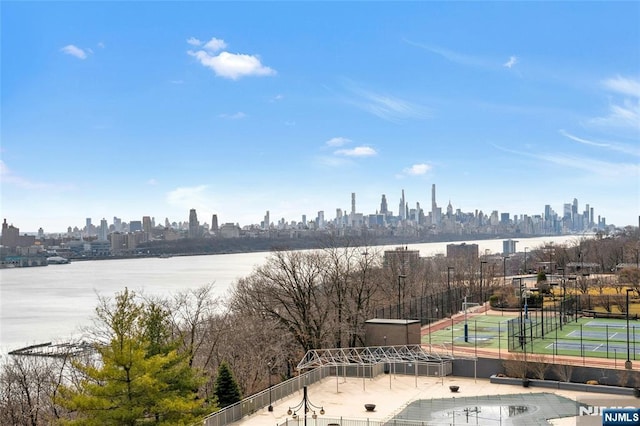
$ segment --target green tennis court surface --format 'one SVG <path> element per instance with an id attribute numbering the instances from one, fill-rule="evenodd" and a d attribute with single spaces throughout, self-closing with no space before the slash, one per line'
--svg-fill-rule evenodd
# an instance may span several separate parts
<path id="1" fill-rule="evenodd" d="M 532 353 L 608 358 L 627 359 L 627 349 L 632 360 L 640 359 L 640 322 L 631 320 L 627 334 L 626 320 L 581 318 L 561 322 L 559 314 L 556 318 L 552 318 L 553 326 L 540 338 L 526 338 L 526 351 Z M 468 316 L 466 321 L 447 323 L 444 329 L 430 331 L 430 326 L 424 326 L 423 330 L 427 332 L 422 338 L 424 344 L 443 344 L 460 348 L 496 349 L 507 352 L 509 342 L 507 321 L 519 316 L 507 315 L 492 315 L 478 314 Z M 527 326 L 540 319 L 530 312 L 529 319 L 523 319 Z"/>

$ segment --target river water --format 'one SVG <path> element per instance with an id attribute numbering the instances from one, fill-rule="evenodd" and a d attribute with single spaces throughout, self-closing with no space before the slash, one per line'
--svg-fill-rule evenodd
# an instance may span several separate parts
<path id="1" fill-rule="evenodd" d="M 139 293 L 168 297 L 177 292 L 213 284 L 214 294 L 224 298 L 237 280 L 250 274 L 255 267 L 263 264 L 270 253 L 256 253 L 228 254 L 196 256 L 176 256 L 169 258 L 150 258 L 92 261 L 79 261 L 64 265 L 52 265 L 45 267 L 0 269 L 0 354 L 29 345 L 51 341 L 61 341 L 78 336 L 80 327 L 90 324 L 97 302 L 97 295 L 110 297 L 126 287 Z M 517 251 L 523 251 L 526 246 L 530 251 L 546 243 L 560 244 L 577 240 L 577 236 L 518 239 Z M 408 245 L 408 250 L 419 250 L 423 258 L 446 252 L 447 242 Z M 502 239 L 465 241 L 469 244 L 478 244 L 481 254 L 502 253 Z M 380 246 L 379 249 L 391 249 L 396 246 Z"/>

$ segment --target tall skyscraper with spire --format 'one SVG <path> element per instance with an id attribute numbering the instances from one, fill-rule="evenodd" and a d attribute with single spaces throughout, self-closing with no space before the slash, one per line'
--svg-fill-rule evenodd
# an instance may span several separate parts
<path id="1" fill-rule="evenodd" d="M 432 203 L 431 214 L 432 224 L 435 225 L 439 224 L 441 220 L 441 211 L 442 210 L 437 207 L 436 198 L 436 185 L 432 183 Z"/>

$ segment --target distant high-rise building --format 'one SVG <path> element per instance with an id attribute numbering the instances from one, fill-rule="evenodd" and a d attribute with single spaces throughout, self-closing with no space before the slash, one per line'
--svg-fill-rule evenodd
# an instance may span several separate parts
<path id="1" fill-rule="evenodd" d="M 12 225 L 8 225 L 8 224 L 5 218 L 2 227 L 2 233 L 0 239 L 0 243 L 2 246 L 14 248 L 18 246 L 19 236 L 19 228 L 15 227 Z"/>
<path id="2" fill-rule="evenodd" d="M 317 223 L 317 227 L 322 230 L 325 226 L 325 224 L 324 211 L 318 211 Z"/>
<path id="3" fill-rule="evenodd" d="M 197 214 L 195 209 L 190 209 L 189 217 L 188 232 L 188 237 L 191 238 L 198 238 L 200 235 L 200 226 L 197 218 Z"/>
<path id="4" fill-rule="evenodd" d="M 507 256 L 511 254 L 516 253 L 516 244 L 518 241 L 510 239 L 503 241 L 503 256 Z"/>
<path id="5" fill-rule="evenodd" d="M 90 218 L 86 218 L 85 225 L 85 233 L 87 236 L 91 236 L 95 235 L 95 229 L 92 223 L 92 219 Z"/>
<path id="6" fill-rule="evenodd" d="M 263 222 L 263 229 L 265 229 L 266 230 L 270 228 L 270 211 L 266 211 Z"/>
<path id="7" fill-rule="evenodd" d="M 132 233 L 136 232 L 140 232 L 143 230 L 141 221 L 130 221 L 129 226 L 129 232 L 133 232 Z"/>
<path id="8" fill-rule="evenodd" d="M 356 211 L 356 193 L 352 193 L 351 196 L 351 214 L 354 215 L 355 215 Z"/>
<path id="9" fill-rule="evenodd" d="M 149 237 L 151 234 L 153 225 L 152 227 L 152 224 L 151 217 L 147 216 L 143 216 L 142 221 L 143 226 L 143 230 L 144 232 L 149 234 Z"/>
<path id="10" fill-rule="evenodd" d="M 107 219 L 103 218 L 100 223 L 100 225 L 98 231 L 98 239 L 102 241 L 107 241 L 108 237 L 108 226 Z"/>
<path id="11" fill-rule="evenodd" d="M 406 212 L 407 208 L 405 200 L 405 196 L 404 189 L 403 189 L 401 194 L 401 198 L 399 204 L 399 216 L 401 220 L 403 220 L 407 218 L 407 214 Z"/>
<path id="12" fill-rule="evenodd" d="M 212 217 L 211 230 L 212 232 L 216 232 L 219 230 L 218 219 L 217 214 L 213 214 Z"/>
<path id="13" fill-rule="evenodd" d="M 500 222 L 503 225 L 508 225 L 510 222 L 510 214 L 508 213 L 501 213 L 500 216 L 501 217 Z"/>
<path id="14" fill-rule="evenodd" d="M 467 264 L 471 265 L 478 259 L 479 255 L 479 246 L 476 244 L 470 244 L 463 243 L 459 244 L 448 244 L 446 247 L 446 255 L 447 259 L 457 259 L 466 260 Z"/>
<path id="15" fill-rule="evenodd" d="M 384 195 L 383 193 L 382 196 L 380 210 L 380 214 L 385 215 L 388 213 L 388 206 L 385 193 Z"/>
<path id="16" fill-rule="evenodd" d="M 431 216 L 432 224 L 437 226 L 440 222 L 441 216 L 441 209 L 437 207 L 436 198 L 436 185 L 432 183 L 432 201 Z"/>
<path id="17" fill-rule="evenodd" d="M 122 232 L 122 220 L 119 218 L 114 216 L 113 218 L 114 232 Z"/>

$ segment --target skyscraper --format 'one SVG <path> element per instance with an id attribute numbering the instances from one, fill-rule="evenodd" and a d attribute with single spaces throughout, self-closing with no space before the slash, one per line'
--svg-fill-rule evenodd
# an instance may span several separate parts
<path id="1" fill-rule="evenodd" d="M 351 214 L 354 215 L 355 215 L 356 211 L 356 195 L 357 194 L 353 193 L 351 195 Z"/>
<path id="2" fill-rule="evenodd" d="M 152 224 L 151 217 L 149 216 L 143 216 L 142 221 L 143 226 L 143 230 L 144 232 L 149 234 L 150 235 L 152 231 Z"/>
<path id="3" fill-rule="evenodd" d="M 189 238 L 196 238 L 200 236 L 199 229 L 199 225 L 197 217 L 197 214 L 195 209 L 191 209 L 190 212 L 189 217 L 188 234 Z"/>
<path id="4" fill-rule="evenodd" d="M 105 241 L 107 240 L 108 232 L 108 226 L 107 221 L 104 217 L 100 222 L 100 225 L 98 229 L 98 240 Z"/>
<path id="5" fill-rule="evenodd" d="M 442 210 L 437 207 L 436 198 L 436 185 L 432 183 L 432 202 L 431 215 L 432 223 L 433 225 L 437 225 L 440 223 L 441 219 L 441 211 Z"/>
<path id="6" fill-rule="evenodd" d="M 270 228 L 270 212 L 268 211 L 266 211 L 266 213 L 264 217 L 263 225 L 263 229 L 266 230 Z"/>
<path id="7" fill-rule="evenodd" d="M 386 215 L 388 212 L 388 207 L 387 203 L 386 196 L 387 195 L 383 194 L 382 195 L 380 210 L 380 214 Z"/>

